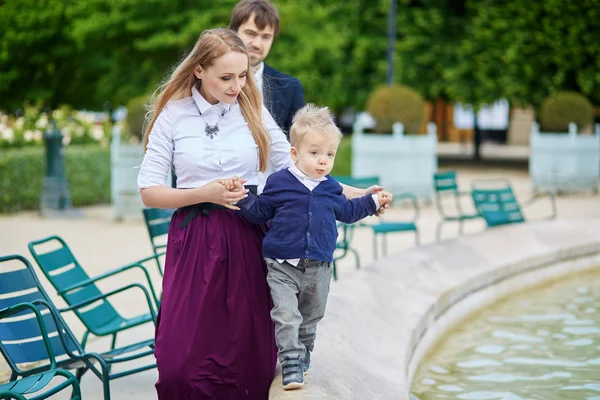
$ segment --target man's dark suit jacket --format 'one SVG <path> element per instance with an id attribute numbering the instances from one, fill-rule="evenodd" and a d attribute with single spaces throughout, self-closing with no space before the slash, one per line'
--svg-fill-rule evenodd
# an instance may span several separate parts
<path id="1" fill-rule="evenodd" d="M 263 101 L 277 123 L 289 139 L 289 132 L 294 114 L 305 105 L 304 95 L 302 86 L 300 82 L 297 78 L 284 74 L 274 69 L 265 63 L 263 74 Z"/>

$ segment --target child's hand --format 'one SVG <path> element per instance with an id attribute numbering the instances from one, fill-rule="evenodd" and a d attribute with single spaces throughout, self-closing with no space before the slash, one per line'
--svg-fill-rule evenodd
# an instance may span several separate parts
<path id="1" fill-rule="evenodd" d="M 239 192 L 243 191 L 246 193 L 249 191 L 242 185 L 248 181 L 245 179 L 241 179 L 236 176 L 234 176 L 230 179 L 225 179 L 221 181 L 221 184 L 225 186 L 230 192 Z M 231 206 L 237 204 L 237 202 L 230 202 Z"/>
<path id="2" fill-rule="evenodd" d="M 392 195 L 389 193 L 385 191 L 381 191 L 377 193 L 377 197 L 379 202 L 380 208 L 385 208 L 392 200 Z"/>
<path id="3" fill-rule="evenodd" d="M 221 184 L 225 186 L 229 191 L 233 191 L 235 192 L 239 191 L 244 190 L 244 186 L 243 185 L 248 181 L 245 179 L 241 179 L 236 176 L 235 176 L 230 179 L 227 179 L 221 180 Z"/>

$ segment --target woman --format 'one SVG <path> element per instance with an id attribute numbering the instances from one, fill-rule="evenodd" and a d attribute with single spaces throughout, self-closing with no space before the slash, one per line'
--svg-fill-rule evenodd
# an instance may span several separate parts
<path id="1" fill-rule="evenodd" d="M 234 203 L 246 196 L 244 192 L 229 192 L 225 186 L 225 179 L 236 175 L 245 178 L 250 189 L 258 183 L 257 172 L 265 170 L 269 160 L 276 171 L 291 165 L 290 146 L 283 133 L 261 103 L 260 95 L 250 73 L 247 52 L 242 41 L 231 31 L 222 29 L 204 31 L 193 49 L 160 88 L 145 136 L 146 154 L 137 180 L 144 204 L 149 207 L 178 208 L 172 219 L 168 237 L 162 300 L 156 331 L 156 354 L 159 376 L 156 386 L 159 399 L 266 399 L 276 364 L 274 329 L 268 313 L 272 306 L 265 278 L 266 269 L 261 253 L 262 227 L 249 223 L 236 213 Z M 165 186 L 172 165 L 177 176 L 177 189 Z M 349 190 L 355 196 L 365 191 Z"/>

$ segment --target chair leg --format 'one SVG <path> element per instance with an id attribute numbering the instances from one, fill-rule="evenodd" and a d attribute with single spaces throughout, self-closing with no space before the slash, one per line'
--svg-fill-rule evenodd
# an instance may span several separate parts
<path id="1" fill-rule="evenodd" d="M 416 229 L 415 232 L 415 244 L 416 246 L 420 246 L 420 239 L 418 229 Z"/>
<path id="2" fill-rule="evenodd" d="M 336 262 L 334 259 L 333 264 L 333 277 L 334 281 L 337 281 L 337 273 Z"/>
<path id="3" fill-rule="evenodd" d="M 387 255 L 387 234 L 385 233 L 383 234 L 382 245 L 382 254 L 385 258 Z"/>
<path id="4" fill-rule="evenodd" d="M 444 222 L 446 221 L 443 220 L 439 221 L 436 227 L 436 240 L 437 242 L 441 241 L 442 228 L 444 224 Z"/>
<path id="5" fill-rule="evenodd" d="M 87 342 L 87 341 L 89 337 L 90 331 L 86 331 L 82 339 L 82 343 L 81 344 L 83 349 L 85 349 Z"/>
<path id="6" fill-rule="evenodd" d="M 103 384 L 104 400 L 109 400 L 111 399 L 110 390 L 110 385 L 109 378 L 107 375 L 103 380 Z"/>
<path id="7" fill-rule="evenodd" d="M 113 336 L 111 344 L 111 350 L 113 350 L 114 349 L 116 345 L 117 333 L 114 333 Z"/>
<path id="8" fill-rule="evenodd" d="M 84 368 L 78 368 L 76 371 L 75 376 L 78 382 L 81 382 L 81 379 L 82 377 L 88 369 L 87 367 L 82 367 Z"/>
<path id="9" fill-rule="evenodd" d="M 79 398 L 81 398 L 81 394 L 79 384 L 81 381 L 81 379 L 84 374 L 88 369 L 88 368 L 83 367 L 85 368 L 79 368 L 77 369 L 75 374 L 76 382 L 73 383 L 72 397 L 79 396 Z"/>
<path id="10" fill-rule="evenodd" d="M 356 265 L 356 269 L 360 269 L 360 260 L 359 255 L 357 251 L 353 249 L 349 249 L 349 251 L 350 251 L 354 254 L 355 258 Z"/>
<path id="11" fill-rule="evenodd" d="M 376 259 L 378 258 L 377 241 L 377 235 L 374 231 L 373 236 L 373 251 L 374 259 Z"/>
<path id="12" fill-rule="evenodd" d="M 463 222 L 464 222 L 463 220 L 459 220 L 459 234 L 462 235 L 463 235 L 464 231 L 463 233 Z"/>
<path id="13" fill-rule="evenodd" d="M 103 385 L 104 400 L 111 400 L 110 387 L 110 366 L 104 359 L 97 355 L 91 355 L 91 357 L 96 359 L 100 365 L 101 369 L 101 373 L 99 376 L 98 373 L 100 371 L 94 371 L 101 380 Z"/>
<path id="14" fill-rule="evenodd" d="M 111 350 L 113 350 L 114 349 L 116 345 L 117 333 L 114 333 L 112 337 L 111 346 Z M 109 373 L 112 372 L 112 366 L 110 363 L 108 366 L 108 371 Z"/>
<path id="15" fill-rule="evenodd" d="M 164 277 L 164 275 L 160 262 L 159 257 L 156 257 L 155 260 L 156 261 L 158 270 L 161 277 Z M 156 256 L 157 252 L 156 247 L 154 250 L 154 253 Z M 162 296 L 162 293 L 161 294 Z"/>
<path id="16" fill-rule="evenodd" d="M 75 398 L 81 400 L 82 397 L 81 392 L 80 386 L 78 384 L 78 380 L 77 382 L 73 382 L 72 387 L 73 385 L 72 398 Z"/>

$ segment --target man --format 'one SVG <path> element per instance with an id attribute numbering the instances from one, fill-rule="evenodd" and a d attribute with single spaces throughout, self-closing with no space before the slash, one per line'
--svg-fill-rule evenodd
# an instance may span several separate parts
<path id="1" fill-rule="evenodd" d="M 264 61 L 268 54 L 275 38 L 279 32 L 279 16 L 275 7 L 267 0 L 242 0 L 234 7 L 230 21 L 229 28 L 237 33 L 244 42 L 249 52 L 249 60 L 254 77 L 263 96 L 263 102 L 274 118 L 277 123 L 289 139 L 289 132 L 294 114 L 305 105 L 303 90 L 301 83 L 297 78 L 284 74 L 267 65 Z"/>

